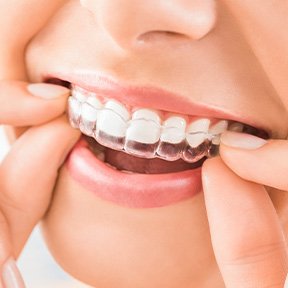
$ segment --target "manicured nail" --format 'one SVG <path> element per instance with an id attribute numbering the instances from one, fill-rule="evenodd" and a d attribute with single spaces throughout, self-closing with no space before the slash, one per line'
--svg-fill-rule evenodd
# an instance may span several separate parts
<path id="1" fill-rule="evenodd" d="M 230 132 L 230 131 L 222 134 L 220 140 L 224 145 L 236 148 L 251 150 L 256 149 L 262 147 L 265 143 L 266 145 L 267 141 L 261 138 L 249 134 L 234 132 Z"/>
<path id="2" fill-rule="evenodd" d="M 18 268 L 17 267 L 16 262 L 11 258 L 7 260 L 7 261 L 3 266 L 2 277 L 4 285 L 5 288 L 25 288 L 25 285 L 22 277 Z"/>
<path id="3" fill-rule="evenodd" d="M 285 283 L 284 285 L 284 288 L 288 288 L 288 276 L 287 274 Z"/>
<path id="4" fill-rule="evenodd" d="M 27 89 L 32 95 L 46 99 L 52 99 L 67 95 L 69 95 L 70 90 L 68 88 L 61 86 L 53 84 L 39 83 L 34 83 L 36 84 L 32 84 L 28 85 Z"/>

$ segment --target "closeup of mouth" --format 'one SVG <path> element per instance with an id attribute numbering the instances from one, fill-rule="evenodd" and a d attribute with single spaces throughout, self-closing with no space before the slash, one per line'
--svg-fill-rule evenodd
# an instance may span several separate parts
<path id="1" fill-rule="evenodd" d="M 63 85 L 71 89 L 71 95 L 68 102 L 68 114 L 71 125 L 82 132 L 83 136 L 70 155 L 67 166 L 74 179 L 88 189 L 93 191 L 103 199 L 122 205 L 135 208 L 149 208 L 165 206 L 191 197 L 201 191 L 201 166 L 206 159 L 217 155 L 220 141 L 221 134 L 227 130 L 251 134 L 266 139 L 270 138 L 268 133 L 262 129 L 251 126 L 212 108 L 195 105 L 189 114 L 181 113 L 169 103 L 171 109 L 167 110 L 165 105 L 156 105 L 152 100 L 150 107 L 143 101 L 143 105 L 127 100 L 128 98 L 121 95 L 139 91 L 126 91 L 106 81 L 97 79 L 96 84 L 93 88 L 78 81 L 68 79 L 62 80 L 50 77 L 46 82 Z M 163 95 L 162 102 L 171 101 Z M 142 91 L 134 97 L 140 98 Z"/>

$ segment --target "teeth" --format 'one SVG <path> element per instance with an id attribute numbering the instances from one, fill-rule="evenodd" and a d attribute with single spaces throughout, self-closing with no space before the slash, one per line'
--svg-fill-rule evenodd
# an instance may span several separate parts
<path id="1" fill-rule="evenodd" d="M 219 145 L 220 143 L 220 137 L 221 133 L 225 132 L 228 128 L 228 121 L 226 120 L 222 120 L 211 126 L 208 132 L 209 135 L 215 135 L 212 139 L 212 144 Z"/>
<path id="2" fill-rule="evenodd" d="M 229 127 L 229 131 L 240 132 L 242 132 L 244 127 L 244 125 L 240 123 L 235 122 L 235 123 L 230 124 Z"/>
<path id="3" fill-rule="evenodd" d="M 155 111 L 148 109 L 139 109 L 134 112 L 132 116 L 132 120 L 145 120 L 149 121 L 154 122 L 159 125 L 161 120 L 159 116 Z"/>
<path id="4" fill-rule="evenodd" d="M 127 124 L 130 115 L 128 111 L 125 106 L 113 100 L 106 102 L 103 110 L 100 111 L 97 121 L 96 136 L 96 140 L 101 144 L 108 147 L 121 150 L 123 148 L 125 135 L 126 134 Z"/>
<path id="5" fill-rule="evenodd" d="M 214 135 L 220 134 L 227 130 L 228 126 L 228 121 L 226 120 L 222 120 L 213 125 L 209 128 L 209 132 L 207 133 Z"/>
<path id="6" fill-rule="evenodd" d="M 86 101 L 86 103 L 90 104 L 93 107 L 100 110 L 102 107 L 103 106 L 101 102 L 97 97 L 93 96 L 89 96 Z"/>
<path id="7" fill-rule="evenodd" d="M 130 114 L 126 107 L 120 103 L 114 100 L 110 100 L 106 102 L 105 107 L 108 110 L 112 110 L 112 111 L 117 113 L 118 115 L 122 117 L 124 121 L 128 121 L 130 117 Z"/>
<path id="8" fill-rule="evenodd" d="M 194 148 L 200 145 L 206 138 L 208 133 L 210 122 L 210 120 L 208 119 L 199 119 L 193 122 L 188 126 L 186 139 L 190 147 Z"/>
<path id="9" fill-rule="evenodd" d="M 100 161 L 105 162 L 105 153 L 104 152 L 100 152 L 100 153 L 95 156 L 100 160 Z"/>
<path id="10" fill-rule="evenodd" d="M 90 96 L 90 98 L 89 96 L 85 102 L 86 103 L 82 103 L 81 111 L 80 130 L 85 134 L 89 136 L 93 136 L 98 115 L 99 109 L 103 108 L 102 107 L 102 104 L 98 98 Z"/>
<path id="11" fill-rule="evenodd" d="M 118 170 L 116 167 L 106 162 L 104 163 L 109 167 L 114 170 Z"/>
<path id="12" fill-rule="evenodd" d="M 173 144 L 178 144 L 182 142 L 185 138 L 186 120 L 181 117 L 175 116 L 167 119 L 163 124 L 163 129 L 160 138 L 162 142 L 165 142 Z"/>
<path id="13" fill-rule="evenodd" d="M 86 97 L 79 89 L 75 90 L 73 88 L 72 92 L 72 96 L 80 102 L 83 103 L 81 102 L 85 102 L 86 98 Z"/>
<path id="14" fill-rule="evenodd" d="M 126 170 L 119 170 L 122 172 L 128 174 L 136 174 L 134 172 Z"/>
<path id="15" fill-rule="evenodd" d="M 80 130 L 85 134 L 91 136 L 93 135 L 93 130 L 94 132 L 95 125 L 97 118 L 97 111 L 94 107 L 87 103 L 84 103 L 82 104 L 81 115 Z"/>
<path id="16" fill-rule="evenodd" d="M 79 121 L 81 114 L 81 102 L 80 102 L 76 99 L 72 97 L 69 97 L 68 101 L 69 105 L 69 110 L 70 122 L 73 128 L 79 128 Z"/>
<path id="17" fill-rule="evenodd" d="M 172 161 L 179 159 L 181 155 L 180 155 L 184 146 L 185 134 L 186 127 L 187 125 L 186 120 L 182 117 L 174 116 L 167 119 L 163 124 L 162 133 L 161 132 L 160 142 L 157 150 L 157 154 L 163 158 L 167 160 Z"/>
<path id="18" fill-rule="evenodd" d="M 210 141 L 206 140 L 196 147 L 194 148 L 189 145 L 186 146 L 183 152 L 182 157 L 183 160 L 190 163 L 193 163 L 198 161 L 204 157 L 207 156 L 208 151 L 210 151 L 210 145 L 211 147 Z"/>
<path id="19" fill-rule="evenodd" d="M 155 112 L 151 110 L 147 109 L 141 109 L 134 112 L 132 116 L 132 119 L 126 133 L 126 140 L 124 149 L 132 154 L 145 157 L 150 158 L 155 156 L 157 146 L 160 136 L 160 119 L 159 115 Z"/>
<path id="20" fill-rule="evenodd" d="M 72 91 L 72 97 L 69 97 L 69 116 L 70 122 L 73 127 L 78 128 L 85 134 L 95 138 L 102 146 L 125 152 L 139 157 L 150 158 L 156 157 L 170 161 L 174 161 L 182 158 L 184 161 L 192 163 L 197 161 L 206 156 L 211 157 L 216 155 L 220 144 L 220 135 L 227 130 L 241 132 L 247 127 L 240 123 L 221 120 L 211 123 L 211 119 L 201 118 L 187 122 L 185 117 L 179 115 L 171 116 L 162 122 L 159 112 L 149 109 L 138 109 L 131 114 L 129 108 L 115 100 L 102 101 L 97 97 L 95 93 L 91 93 L 80 88 L 76 87 Z M 96 155 L 101 161 L 105 161 L 105 152 Z"/>

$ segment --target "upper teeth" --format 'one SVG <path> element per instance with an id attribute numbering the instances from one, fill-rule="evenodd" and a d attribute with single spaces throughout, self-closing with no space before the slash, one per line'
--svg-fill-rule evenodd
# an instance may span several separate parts
<path id="1" fill-rule="evenodd" d="M 72 92 L 72 97 L 69 98 L 69 115 L 70 121 L 73 127 L 78 128 L 85 134 L 93 137 L 102 145 L 118 150 L 123 150 L 129 153 L 140 157 L 151 158 L 157 157 L 171 161 L 176 160 L 181 158 L 189 162 L 194 162 L 208 155 L 211 145 L 219 145 L 219 135 L 228 129 L 229 123 L 225 120 L 216 121 L 211 119 L 206 118 L 188 119 L 189 117 L 182 115 L 170 115 L 163 120 L 159 111 L 149 109 L 139 108 L 132 112 L 131 109 L 115 100 L 102 100 L 96 95 L 75 86 Z M 242 131 L 243 127 L 242 124 L 234 122 L 230 123 L 232 130 Z"/>

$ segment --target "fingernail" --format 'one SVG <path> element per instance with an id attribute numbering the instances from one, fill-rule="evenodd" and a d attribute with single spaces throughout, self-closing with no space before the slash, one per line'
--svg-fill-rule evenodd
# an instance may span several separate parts
<path id="1" fill-rule="evenodd" d="M 288 288 L 288 276 L 287 274 L 286 280 L 284 286 L 284 288 Z"/>
<path id="2" fill-rule="evenodd" d="M 22 277 L 18 268 L 17 267 L 16 262 L 11 258 L 7 260 L 7 261 L 3 266 L 2 277 L 4 285 L 5 288 L 25 288 L 25 285 Z"/>
<path id="3" fill-rule="evenodd" d="M 229 146 L 235 148 L 245 149 L 249 150 L 253 150 L 261 147 L 267 143 L 267 141 L 261 138 L 249 134 L 234 132 L 230 132 L 230 131 L 222 134 L 220 140 L 224 145 Z"/>
<path id="4" fill-rule="evenodd" d="M 27 89 L 32 95 L 46 99 L 54 99 L 63 96 L 68 95 L 70 90 L 67 88 L 59 85 L 42 83 L 34 83 L 36 84 L 32 84 L 28 85 Z"/>

